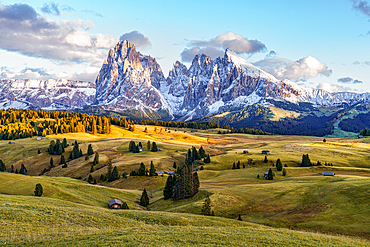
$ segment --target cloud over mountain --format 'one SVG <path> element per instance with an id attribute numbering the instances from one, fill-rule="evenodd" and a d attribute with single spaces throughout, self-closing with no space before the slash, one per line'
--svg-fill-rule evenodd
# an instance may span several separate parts
<path id="1" fill-rule="evenodd" d="M 320 75 L 328 76 L 332 74 L 332 71 L 328 68 L 326 64 L 321 62 L 314 57 L 310 56 L 307 56 L 296 61 L 292 61 L 288 59 L 280 58 L 276 57 L 268 58 L 261 60 L 253 64 L 258 67 L 273 75 L 279 79 L 288 79 L 296 81 L 304 81 L 310 78 L 316 77 Z"/>
<path id="2" fill-rule="evenodd" d="M 192 58 L 198 54 L 203 53 L 212 57 L 212 59 L 222 55 L 225 49 L 229 48 L 239 54 L 252 54 L 265 51 L 266 47 L 261 41 L 254 39 L 255 40 L 250 40 L 242 35 L 231 32 L 225 34 L 221 34 L 214 38 L 206 41 L 202 40 L 193 40 L 188 43 L 189 48 L 185 48 L 181 54 L 182 62 L 190 62 L 188 58 Z"/>
<path id="3" fill-rule="evenodd" d="M 121 41 L 128 40 L 131 44 L 135 44 L 136 47 L 144 49 L 149 48 L 150 48 L 152 44 L 151 44 L 150 40 L 146 36 L 136 30 L 122 35 L 121 34 L 120 39 Z"/>

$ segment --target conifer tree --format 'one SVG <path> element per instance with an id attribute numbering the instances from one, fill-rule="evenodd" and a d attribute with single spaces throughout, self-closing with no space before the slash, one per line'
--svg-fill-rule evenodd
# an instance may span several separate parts
<path id="1" fill-rule="evenodd" d="M 273 180 L 273 173 L 271 167 L 268 172 L 267 179 L 269 180 Z"/>
<path id="2" fill-rule="evenodd" d="M 11 165 L 10 172 L 13 173 L 14 173 L 14 167 L 15 166 Z"/>
<path id="3" fill-rule="evenodd" d="M 92 162 L 96 164 L 95 165 L 99 164 L 99 156 L 98 152 L 95 153 L 94 162 Z"/>
<path id="4" fill-rule="evenodd" d="M 117 167 L 115 166 L 114 166 L 111 176 L 111 181 L 114 181 L 120 178 Z"/>
<path id="5" fill-rule="evenodd" d="M 173 193 L 173 178 L 170 174 L 170 176 L 168 176 L 163 192 L 164 198 L 164 200 L 166 200 L 172 197 Z"/>
<path id="6" fill-rule="evenodd" d="M 199 150 L 199 156 L 201 159 L 206 157 L 206 155 L 205 151 L 202 146 L 201 146 Z"/>
<path id="7" fill-rule="evenodd" d="M 87 155 L 92 155 L 93 153 L 93 149 L 91 144 L 88 145 Z"/>
<path id="8" fill-rule="evenodd" d="M 173 167 L 175 170 L 177 167 L 176 162 L 174 162 Z"/>
<path id="9" fill-rule="evenodd" d="M 238 220 L 241 221 L 242 221 L 241 215 L 239 213 Z"/>
<path id="10" fill-rule="evenodd" d="M 236 169 L 236 166 L 234 161 L 232 168 L 232 169 Z"/>
<path id="11" fill-rule="evenodd" d="M 54 166 L 53 158 L 51 156 L 50 161 L 50 168 L 53 168 Z"/>
<path id="12" fill-rule="evenodd" d="M 149 176 L 155 176 L 156 174 L 156 170 L 154 166 L 153 161 L 151 161 L 150 165 Z"/>
<path id="13" fill-rule="evenodd" d="M 89 155 L 86 153 L 85 157 L 85 161 L 89 159 Z"/>
<path id="14" fill-rule="evenodd" d="M 303 167 L 307 167 L 312 165 L 310 159 L 309 160 L 309 155 L 307 154 L 305 155 L 304 153 L 302 156 L 302 161 L 301 166 Z"/>
<path id="15" fill-rule="evenodd" d="M 59 164 L 66 164 L 65 158 L 64 155 L 61 155 L 60 162 Z"/>
<path id="16" fill-rule="evenodd" d="M 268 163 L 268 160 L 266 155 L 263 162 L 265 163 Z"/>
<path id="17" fill-rule="evenodd" d="M 285 176 L 286 176 L 287 172 L 286 174 L 286 169 L 284 168 L 282 172 L 282 175 Z"/>
<path id="18" fill-rule="evenodd" d="M 276 167 L 277 171 L 282 171 L 283 167 L 283 166 L 279 158 L 278 158 L 276 162 Z"/>
<path id="19" fill-rule="evenodd" d="M 152 152 L 157 152 L 158 150 L 157 146 L 155 142 L 153 142 L 151 146 L 152 146 L 151 149 Z"/>
<path id="20" fill-rule="evenodd" d="M 92 179 L 91 173 L 88 178 L 88 183 L 92 183 L 93 181 L 93 177 Z"/>
<path id="21" fill-rule="evenodd" d="M 210 163 L 211 161 L 209 153 L 205 159 L 204 157 L 204 163 Z"/>
<path id="22" fill-rule="evenodd" d="M 142 161 L 138 170 L 138 174 L 136 175 L 141 176 L 145 176 L 146 169 L 144 164 Z"/>
<path id="23" fill-rule="evenodd" d="M 2 172 L 6 171 L 6 167 L 4 162 L 0 159 L 0 171 Z"/>
<path id="24" fill-rule="evenodd" d="M 22 162 L 21 167 L 19 173 L 20 174 L 26 175 L 27 174 L 27 170 Z"/>
<path id="25" fill-rule="evenodd" d="M 129 209 L 129 208 L 126 202 L 122 202 L 124 203 L 122 204 L 121 209 Z"/>
<path id="26" fill-rule="evenodd" d="M 38 150 L 38 154 L 42 153 L 41 152 L 39 148 Z"/>
<path id="27" fill-rule="evenodd" d="M 62 144 L 65 149 L 67 146 L 67 142 L 66 138 L 64 138 Z"/>
<path id="28" fill-rule="evenodd" d="M 236 167 L 236 169 L 240 169 L 240 161 L 238 161 Z"/>
<path id="29" fill-rule="evenodd" d="M 37 184 L 36 185 L 34 193 L 36 197 L 37 196 L 41 197 L 43 193 L 43 188 L 41 184 L 39 183 Z"/>
<path id="30" fill-rule="evenodd" d="M 141 196 L 140 201 L 140 205 L 144 207 L 147 207 L 149 204 L 149 198 L 145 188 L 144 189 L 144 190 Z"/>
<path id="31" fill-rule="evenodd" d="M 90 173 L 93 173 L 95 170 L 94 165 L 92 164 L 90 169 Z"/>
<path id="32" fill-rule="evenodd" d="M 148 139 L 147 146 L 147 150 L 150 151 L 151 149 L 151 143 Z"/>
<path id="33" fill-rule="evenodd" d="M 211 201 L 208 195 L 207 196 L 204 202 L 202 209 L 201 214 L 204 215 L 210 216 L 211 214 Z"/>
<path id="34" fill-rule="evenodd" d="M 82 151 L 80 148 L 79 153 L 79 157 L 82 157 L 83 156 Z"/>

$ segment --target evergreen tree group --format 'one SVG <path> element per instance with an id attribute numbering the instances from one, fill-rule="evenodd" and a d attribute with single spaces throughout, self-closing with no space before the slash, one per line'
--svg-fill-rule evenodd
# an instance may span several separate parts
<path id="1" fill-rule="evenodd" d="M 65 150 L 63 149 L 67 146 L 64 146 L 64 142 L 61 143 L 60 140 L 57 139 L 56 141 L 52 140 L 49 145 L 48 152 L 51 155 L 61 155 Z"/>
<path id="2" fill-rule="evenodd" d="M 273 173 L 271 167 L 268 172 L 267 177 L 266 179 L 269 180 L 273 180 Z"/>
<path id="3" fill-rule="evenodd" d="M 172 198 L 173 196 L 175 181 L 175 180 L 172 176 L 171 174 L 170 176 L 168 176 L 165 186 L 163 191 L 164 199 L 165 200 Z"/>
<path id="4" fill-rule="evenodd" d="M 69 156 L 69 159 L 72 160 L 79 158 L 83 156 L 82 151 L 79 147 L 79 145 L 77 141 L 75 141 L 73 147 L 73 149 Z"/>
<path id="5" fill-rule="evenodd" d="M 309 156 L 307 153 L 306 155 L 304 154 L 302 155 L 302 159 L 301 166 L 303 167 L 307 167 L 312 166 L 312 164 L 309 158 Z"/>

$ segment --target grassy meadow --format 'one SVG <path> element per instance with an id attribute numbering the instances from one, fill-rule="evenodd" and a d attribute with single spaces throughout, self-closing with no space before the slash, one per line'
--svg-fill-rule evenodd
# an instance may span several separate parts
<path id="1" fill-rule="evenodd" d="M 325 138 L 298 136 L 264 136 L 241 134 L 216 134 L 219 129 L 193 132 L 188 129 L 181 129 L 136 125 L 134 132 L 112 125 L 112 133 L 108 135 L 80 133 L 72 133 L 47 136 L 38 141 L 35 137 L 17 140 L 12 144 L 0 140 L 0 157 L 9 169 L 12 164 L 18 171 L 23 163 L 27 169 L 28 176 L 0 172 L 0 245 L 19 244 L 34 246 L 110 246 L 114 245 L 191 246 L 195 245 L 282 246 L 370 246 L 370 211 L 368 206 L 370 202 L 370 144 L 368 139 L 344 138 Z M 110 159 L 121 176 L 123 172 L 129 173 L 143 162 L 148 169 L 152 160 L 157 171 L 174 171 L 173 163 L 183 164 L 188 148 L 203 146 L 211 158 L 211 163 L 202 165 L 204 169 L 199 171 L 200 191 L 192 198 L 176 201 L 163 199 L 163 190 L 167 177 L 130 176 L 111 182 L 100 182 L 100 176 L 107 173 L 107 163 Z M 89 144 L 99 153 L 99 164 L 90 172 L 94 154 L 86 160 L 84 156 L 69 162 L 67 168 L 61 168 L 59 155 L 49 155 L 46 151 L 51 140 L 64 138 L 71 144 L 77 140 L 84 155 Z M 106 205 L 111 198 L 118 198 L 128 203 L 130 210 L 109 210 Z M 200 215 L 204 200 L 209 195 L 216 217 L 206 217 Z M 300 167 L 303 154 L 309 154 L 311 162 L 332 163 L 333 166 Z M 147 209 L 137 205 L 143 188 L 148 190 L 150 204 Z M 127 152 L 130 140 L 143 143 L 143 152 L 137 153 Z M 36 182 L 44 186 L 44 195 L 38 199 L 33 194 Z M 161 151 L 157 152 L 148 151 L 146 147 L 147 141 L 156 142 Z M 279 157 L 288 174 L 284 176 L 274 166 Z M 263 174 L 271 168 L 275 174 L 274 181 L 264 180 Z M 56 166 L 40 177 L 41 170 L 50 166 L 50 157 Z M 322 177 L 322 171 L 335 171 L 336 177 Z M 99 182 L 97 186 L 85 182 L 90 175 Z M 63 155 L 67 159 L 74 146 L 70 145 Z M 268 163 L 264 162 L 263 150 L 269 150 Z M 231 170 L 233 163 L 241 162 L 241 169 Z M 242 222 L 236 220 L 240 213 Z"/>

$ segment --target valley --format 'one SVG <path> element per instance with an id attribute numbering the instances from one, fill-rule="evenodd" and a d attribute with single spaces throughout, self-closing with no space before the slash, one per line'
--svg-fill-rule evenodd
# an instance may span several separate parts
<path id="1" fill-rule="evenodd" d="M 369 246 L 370 226 L 368 220 L 370 213 L 368 209 L 370 185 L 370 144 L 368 139 L 346 138 L 327 138 L 325 143 L 322 137 L 237 134 L 218 134 L 218 129 L 197 130 L 147 125 L 135 125 L 135 131 L 112 125 L 110 134 L 68 133 L 47 136 L 38 141 L 35 137 L 15 140 L 14 145 L 4 140 L 0 142 L 0 156 L 7 168 L 14 163 L 14 169 L 20 170 L 22 163 L 27 169 L 27 175 L 0 172 L 0 214 L 2 218 L 1 244 L 11 243 L 42 246 L 47 245 L 67 246 L 71 244 L 78 246 L 107 243 L 120 243 L 124 246 L 124 241 L 133 241 L 145 245 L 149 241 L 154 246 L 171 245 L 173 239 L 178 239 L 178 245 L 191 245 L 196 242 L 206 245 L 223 244 L 232 244 L 253 246 L 263 242 L 266 246 L 295 245 L 360 246 Z M 202 146 L 211 159 L 210 163 L 201 163 L 202 168 L 198 172 L 201 190 L 193 197 L 176 201 L 163 199 L 163 190 L 168 176 L 129 176 L 110 182 L 99 179 L 108 172 L 106 164 L 110 160 L 120 175 L 138 169 L 141 161 L 148 167 L 152 160 L 157 171 L 169 172 L 174 170 L 173 163 L 183 165 L 188 148 L 194 146 L 198 149 Z M 99 152 L 99 163 L 92 172 L 93 155 L 86 160 L 85 156 L 70 161 L 65 169 L 59 163 L 60 156 L 47 154 L 50 141 L 64 138 L 70 146 L 65 149 L 65 158 L 72 150 L 72 142 L 77 141 L 84 155 L 90 143 L 95 153 Z M 107 203 L 113 196 L 127 203 L 130 210 L 108 210 Z M 215 216 L 201 216 L 204 200 L 209 195 Z M 144 188 L 148 191 L 150 202 L 147 208 L 139 205 L 140 194 Z M 129 144 L 132 140 L 143 145 L 143 151 L 138 153 L 128 152 Z M 300 166 L 303 154 L 308 154 L 313 165 L 320 161 L 322 165 L 305 167 Z M 42 183 L 45 194 L 41 197 L 33 197 L 35 183 Z M 146 149 L 147 140 L 156 143 L 160 151 L 152 153 Z M 275 175 L 274 180 L 266 180 L 262 175 L 271 168 Z M 278 157 L 284 166 L 286 177 L 275 166 Z M 49 167 L 50 158 L 54 159 L 55 166 L 40 176 L 43 169 Z M 323 171 L 336 173 L 334 177 L 322 177 Z M 97 181 L 97 185 L 86 182 L 90 174 Z M 233 163 L 240 162 L 240 169 L 232 169 Z M 269 150 L 270 154 L 262 154 L 262 150 Z M 240 214 L 243 221 L 236 220 Z M 10 227 L 16 222 L 17 228 Z M 192 237 L 195 230 L 196 240 Z"/>

